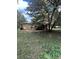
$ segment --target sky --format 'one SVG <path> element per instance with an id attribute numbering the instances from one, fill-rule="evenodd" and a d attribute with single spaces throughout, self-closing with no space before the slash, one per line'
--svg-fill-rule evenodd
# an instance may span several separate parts
<path id="1" fill-rule="evenodd" d="M 21 12 L 27 20 L 29 22 L 31 22 L 31 17 L 28 15 L 24 13 L 27 13 L 27 11 L 25 10 L 28 6 L 29 8 L 29 6 L 27 2 L 22 0 L 18 0 L 17 10 Z"/>

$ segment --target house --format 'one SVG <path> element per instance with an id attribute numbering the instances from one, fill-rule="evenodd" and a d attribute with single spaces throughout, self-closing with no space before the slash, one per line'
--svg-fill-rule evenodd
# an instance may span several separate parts
<path id="1" fill-rule="evenodd" d="M 24 30 L 31 30 L 32 28 L 31 29 L 32 24 L 30 23 L 25 22 L 21 24 L 23 25 L 20 27 Z"/>

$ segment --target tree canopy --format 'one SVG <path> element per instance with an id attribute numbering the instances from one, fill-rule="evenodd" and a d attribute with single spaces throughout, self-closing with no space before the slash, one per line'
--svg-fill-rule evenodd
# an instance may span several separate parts
<path id="1" fill-rule="evenodd" d="M 52 28 L 53 27 L 58 24 L 59 25 L 61 25 L 61 9 L 60 11 L 61 7 L 60 9 L 61 5 L 61 0 L 29 0 L 30 1 L 27 0 L 25 1 L 28 1 L 29 6 L 27 9 L 29 12 L 28 14 L 34 18 L 32 20 L 34 24 L 44 24 L 48 25 L 48 29 L 51 30 Z"/>
<path id="2" fill-rule="evenodd" d="M 17 12 L 17 27 L 20 28 L 21 24 L 24 22 L 26 22 L 26 20 L 22 14 L 18 11 Z"/>

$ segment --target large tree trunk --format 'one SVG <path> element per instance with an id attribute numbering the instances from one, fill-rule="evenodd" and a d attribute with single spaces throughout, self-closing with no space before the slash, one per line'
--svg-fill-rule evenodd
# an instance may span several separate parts
<path id="1" fill-rule="evenodd" d="M 54 15 L 54 13 L 56 9 L 55 7 L 51 15 L 51 16 L 50 20 L 51 18 L 51 23 L 53 19 L 52 19 Z"/>
<path id="2" fill-rule="evenodd" d="M 49 22 L 48 26 L 49 24 L 49 30 L 48 28 L 49 32 L 51 30 L 50 27 L 51 27 Z"/>
<path id="3" fill-rule="evenodd" d="M 54 13 L 56 9 L 55 7 L 54 10 L 53 9 L 52 14 L 48 13 L 48 27 L 49 29 L 47 30 L 51 31 L 52 30 L 51 23 L 53 19 L 52 18 L 54 15 Z"/>
<path id="4" fill-rule="evenodd" d="M 48 29 L 50 32 L 51 28 L 50 30 L 51 24 L 49 15 L 50 17 L 50 14 L 48 13 Z"/>
<path id="5" fill-rule="evenodd" d="M 55 23 L 59 21 L 58 20 L 61 16 L 60 17 L 61 13 L 60 11 L 57 18 L 58 19 L 56 19 L 51 27 L 52 28 L 57 24 Z"/>

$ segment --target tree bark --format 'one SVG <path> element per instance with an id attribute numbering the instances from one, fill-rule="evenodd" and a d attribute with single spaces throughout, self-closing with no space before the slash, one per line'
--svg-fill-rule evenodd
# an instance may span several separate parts
<path id="1" fill-rule="evenodd" d="M 50 24 L 51 26 L 50 20 L 50 16 L 49 18 L 50 14 L 48 12 L 48 29 L 50 32 L 50 26 L 51 28 Z"/>
<path id="2" fill-rule="evenodd" d="M 57 21 L 58 23 L 58 20 L 61 14 L 61 12 L 59 12 L 57 19 L 56 19 L 51 27 L 52 29 L 55 25 Z"/>

